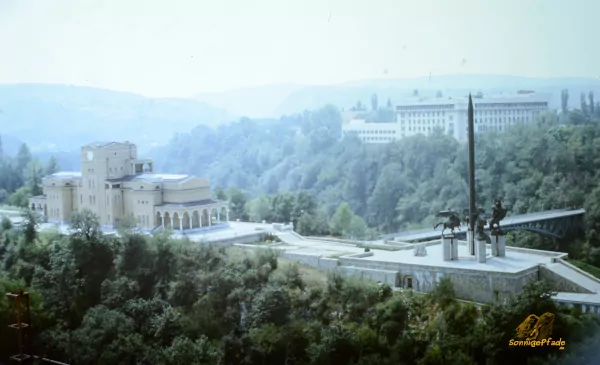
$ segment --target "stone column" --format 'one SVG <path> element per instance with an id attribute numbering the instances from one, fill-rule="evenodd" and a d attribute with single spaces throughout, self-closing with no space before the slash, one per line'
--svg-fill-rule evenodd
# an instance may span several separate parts
<path id="1" fill-rule="evenodd" d="M 179 217 L 179 225 L 180 231 L 183 231 L 183 216 Z"/>
<path id="2" fill-rule="evenodd" d="M 221 223 L 220 222 L 220 211 L 217 211 L 217 222 Z"/>
<path id="3" fill-rule="evenodd" d="M 192 216 L 193 218 L 193 212 L 191 217 L 190 215 L 189 218 L 189 229 L 193 229 L 193 221 Z"/>
<path id="4" fill-rule="evenodd" d="M 226 221 L 228 224 L 229 220 L 229 211 L 227 208 L 226 213 Z"/>
<path id="5" fill-rule="evenodd" d="M 161 224 L 164 229 L 164 215 L 161 215 Z"/>
<path id="6" fill-rule="evenodd" d="M 172 229 L 174 229 L 174 219 L 172 215 L 170 218 L 171 223 L 170 221 L 171 224 L 170 227 Z"/>
<path id="7" fill-rule="evenodd" d="M 451 242 L 451 256 L 452 260 L 458 260 L 458 240 L 457 238 L 453 238 Z"/>
<path id="8" fill-rule="evenodd" d="M 475 241 L 476 253 L 476 257 L 478 262 L 481 263 L 485 263 L 486 261 L 486 241 L 484 240 L 480 240 L 476 239 Z"/>
<path id="9" fill-rule="evenodd" d="M 442 241 L 443 256 L 443 260 L 446 261 L 450 261 L 453 259 L 452 256 L 452 242 L 454 241 L 454 237 L 453 235 L 450 235 L 446 236 L 442 236 L 441 243 Z"/>
<path id="10" fill-rule="evenodd" d="M 473 232 L 469 230 L 467 230 L 467 245 L 469 250 L 469 254 L 474 256 L 476 253 L 472 251 L 471 242 L 473 242 Z"/>
<path id="11" fill-rule="evenodd" d="M 505 257 L 506 255 L 506 236 L 504 235 L 498 235 L 497 237 L 496 235 L 497 240 L 498 254 L 499 257 Z"/>

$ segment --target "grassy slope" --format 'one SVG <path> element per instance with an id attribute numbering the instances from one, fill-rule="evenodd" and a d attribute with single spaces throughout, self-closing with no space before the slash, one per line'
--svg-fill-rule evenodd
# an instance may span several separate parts
<path id="1" fill-rule="evenodd" d="M 600 278 L 600 268 L 597 267 L 578 260 L 568 259 L 567 261 L 573 265 L 584 271 L 588 272 L 589 274 L 593 275 L 598 278 Z"/>

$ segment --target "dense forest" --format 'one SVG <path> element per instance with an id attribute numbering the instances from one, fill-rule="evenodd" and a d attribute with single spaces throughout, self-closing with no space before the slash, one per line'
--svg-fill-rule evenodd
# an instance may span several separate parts
<path id="1" fill-rule="evenodd" d="M 270 249 L 250 252 L 235 248 L 218 248 L 170 238 L 166 231 L 149 238 L 123 229 L 119 238 L 101 234 L 97 219 L 90 211 L 74 215 L 69 236 L 47 231 L 36 233 L 34 213 L 26 212 L 23 226 L 15 229 L 5 217 L 0 227 L 0 292 L 26 289 L 31 293 L 35 352 L 53 359 L 79 365 L 158 364 L 319 364 L 438 365 L 451 364 L 580 364 L 583 357 L 597 347 L 599 321 L 576 310 L 557 308 L 551 298 L 552 292 L 541 282 L 530 282 L 523 293 L 504 303 L 480 306 L 455 300 L 450 280 L 442 280 L 434 291 L 426 295 L 405 291 L 394 291 L 388 286 L 346 277 L 334 271 L 328 275 L 286 262 Z M 531 312 L 540 315 L 548 311 L 556 314 L 552 337 L 566 339 L 565 352 L 550 347 L 522 348 L 507 346 L 517 327 Z M 8 298 L 2 294 L 0 305 L 0 359 L 15 353 L 16 335 L 7 325 L 15 320 L 15 312 Z"/>

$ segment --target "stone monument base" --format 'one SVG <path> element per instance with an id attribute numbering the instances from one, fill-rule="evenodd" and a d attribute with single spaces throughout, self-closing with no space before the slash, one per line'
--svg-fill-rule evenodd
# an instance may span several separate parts
<path id="1" fill-rule="evenodd" d="M 498 231 L 494 230 L 490 234 L 492 250 L 492 255 L 494 256 L 501 257 L 505 257 L 506 255 L 506 236 L 502 234 Z"/>
<path id="2" fill-rule="evenodd" d="M 476 255 L 477 261 L 480 263 L 485 263 L 486 261 L 486 241 L 484 240 L 480 240 L 476 239 L 475 241 Z"/>
<path id="3" fill-rule="evenodd" d="M 458 260 L 458 239 L 453 235 L 448 235 L 446 236 L 442 236 L 443 257 L 444 261 Z"/>
<path id="4" fill-rule="evenodd" d="M 467 234 L 467 244 L 469 252 L 469 254 L 474 256 L 476 253 L 471 246 L 472 238 L 473 234 L 472 231 L 468 230 L 466 236 Z"/>

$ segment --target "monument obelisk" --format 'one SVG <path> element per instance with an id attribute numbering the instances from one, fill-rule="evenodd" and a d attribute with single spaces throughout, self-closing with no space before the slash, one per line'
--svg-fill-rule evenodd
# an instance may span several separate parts
<path id="1" fill-rule="evenodd" d="M 468 244 L 470 255 L 475 255 L 475 230 L 477 217 L 475 187 L 475 168 L 474 123 L 474 112 L 471 94 L 469 94 L 468 111 L 468 156 L 469 154 L 468 163 L 469 185 L 469 211 Z"/>

